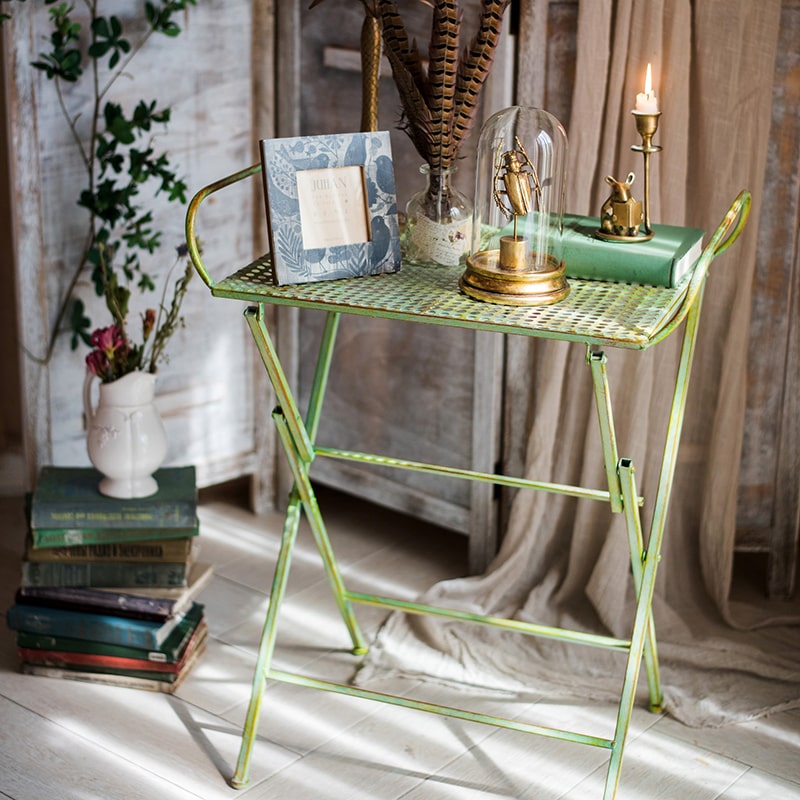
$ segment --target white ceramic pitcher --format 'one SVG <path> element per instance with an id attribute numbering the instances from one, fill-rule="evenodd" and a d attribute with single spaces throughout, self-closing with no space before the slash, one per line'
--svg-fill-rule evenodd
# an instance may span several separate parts
<path id="1" fill-rule="evenodd" d="M 117 498 L 147 497 L 157 492 L 158 486 L 152 475 L 163 463 L 167 449 L 166 432 L 161 418 L 154 404 L 155 374 L 139 371 L 131 372 L 112 382 L 99 384 L 99 401 L 95 410 L 92 406 L 92 385 L 96 376 L 87 370 L 83 393 L 87 430 L 87 448 L 90 461 L 104 476 L 99 485 L 99 491 L 105 495 Z"/>

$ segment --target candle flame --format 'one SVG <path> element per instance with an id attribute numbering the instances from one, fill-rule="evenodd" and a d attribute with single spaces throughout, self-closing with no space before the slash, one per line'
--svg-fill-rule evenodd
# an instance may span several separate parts
<path id="1" fill-rule="evenodd" d="M 646 71 L 645 86 L 644 91 L 645 95 L 649 97 L 652 93 L 652 78 L 651 65 L 652 64 L 648 63 Z"/>

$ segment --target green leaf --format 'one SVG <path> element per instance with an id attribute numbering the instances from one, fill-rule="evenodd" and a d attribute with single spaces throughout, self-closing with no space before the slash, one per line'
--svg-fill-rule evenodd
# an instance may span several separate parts
<path id="1" fill-rule="evenodd" d="M 85 313 L 85 307 L 83 302 L 79 297 L 73 301 L 69 318 L 69 324 L 72 335 L 70 342 L 71 350 L 77 349 L 79 341 L 83 341 L 87 346 L 90 344 L 90 333 L 91 321 Z"/>
<path id="2" fill-rule="evenodd" d="M 94 58 L 101 58 L 111 49 L 111 44 L 107 41 L 98 41 L 93 43 L 92 43 L 88 49 L 88 54 Z"/>
<path id="3" fill-rule="evenodd" d="M 34 68 L 44 71 L 49 79 L 57 77 L 68 82 L 76 82 L 82 73 L 80 51 L 74 49 L 68 50 L 58 48 L 49 54 L 44 53 L 40 54 L 41 60 L 31 63 Z"/>
<path id="4" fill-rule="evenodd" d="M 133 125 L 121 116 L 113 118 L 108 126 L 109 132 L 121 143 L 127 145 L 132 144 L 135 140 Z"/>
<path id="5" fill-rule="evenodd" d="M 168 196 L 169 201 L 176 201 L 176 200 L 185 205 L 187 201 L 186 196 L 187 185 L 182 179 L 174 182 L 169 189 Z"/>
<path id="6" fill-rule="evenodd" d="M 101 16 L 93 20 L 91 27 L 92 31 L 98 36 L 107 39 L 111 36 L 107 20 Z"/>
<path id="7" fill-rule="evenodd" d="M 142 292 L 149 291 L 154 291 L 156 287 L 154 282 L 151 276 L 143 273 L 138 281 L 137 286 Z"/>

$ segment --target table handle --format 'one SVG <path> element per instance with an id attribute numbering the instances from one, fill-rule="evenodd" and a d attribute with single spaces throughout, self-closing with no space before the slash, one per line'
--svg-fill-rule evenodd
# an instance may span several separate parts
<path id="1" fill-rule="evenodd" d="M 208 287 L 213 288 L 215 284 L 209 275 L 202 260 L 195 231 L 196 227 L 196 217 L 201 203 L 210 195 L 224 188 L 256 174 L 261 171 L 262 166 L 259 162 L 219 180 L 199 190 L 192 199 L 188 207 L 185 224 L 186 239 L 189 256 L 197 272 Z"/>
<path id="2" fill-rule="evenodd" d="M 681 323 L 695 303 L 707 276 L 709 267 L 714 258 L 733 244 L 744 228 L 748 218 L 752 199 L 749 191 L 742 190 L 731 205 L 725 216 L 704 249 L 696 265 L 684 298 L 679 310 L 669 323 L 658 334 L 651 344 L 662 341 L 674 331 Z"/>
<path id="3" fill-rule="evenodd" d="M 686 308 L 690 307 L 700 287 L 704 281 L 710 265 L 714 258 L 729 248 L 737 239 L 744 228 L 749 215 L 751 204 L 751 195 L 749 191 L 743 189 L 733 202 L 703 251 L 694 271 L 684 304 Z"/>
<path id="4" fill-rule="evenodd" d="M 752 198 L 750 192 L 746 190 L 742 190 L 732 204 L 726 215 L 715 232 L 707 247 L 711 249 L 714 256 L 719 255 L 734 243 L 745 226 L 749 216 Z"/>

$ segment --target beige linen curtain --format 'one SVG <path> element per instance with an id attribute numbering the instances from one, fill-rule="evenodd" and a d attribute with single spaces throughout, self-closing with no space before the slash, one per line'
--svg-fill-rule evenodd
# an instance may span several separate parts
<path id="1" fill-rule="evenodd" d="M 800 705 L 800 631 L 797 619 L 770 618 L 730 604 L 738 468 L 743 428 L 750 297 L 770 119 L 771 89 L 780 14 L 780 0 L 583 0 L 579 5 L 576 75 L 568 134 L 570 146 L 569 212 L 596 214 L 609 191 L 602 177 L 641 171 L 641 157 L 629 150 L 637 136 L 630 112 L 648 61 L 652 62 L 662 114 L 657 141 L 665 149 L 654 159 L 652 220 L 714 230 L 739 190 L 748 188 L 755 197 L 749 225 L 737 244 L 713 263 L 701 318 L 698 344 L 654 607 L 667 711 L 690 725 L 712 725 L 751 718 L 775 709 Z M 425 602 L 629 637 L 634 595 L 623 519 L 600 504 L 520 491 L 515 499 L 501 552 L 485 575 L 441 583 L 424 594 Z M 624 661 L 617 654 L 534 639 L 483 627 L 395 614 L 387 621 L 356 679 L 361 684 L 396 673 L 493 688 L 580 695 L 585 698 L 618 697 Z M 548 341 L 515 341 L 509 339 L 509 364 L 528 373 L 527 412 L 531 422 L 524 467 L 527 477 L 600 487 L 605 481 L 589 372 L 580 346 Z M 633 458 L 640 492 L 653 500 L 680 342 L 678 335 L 642 354 L 607 350 L 620 455 Z M 536 83 L 522 75 L 517 103 L 530 106 L 524 87 Z M 649 501 L 642 512 L 646 529 L 653 509 Z"/>

